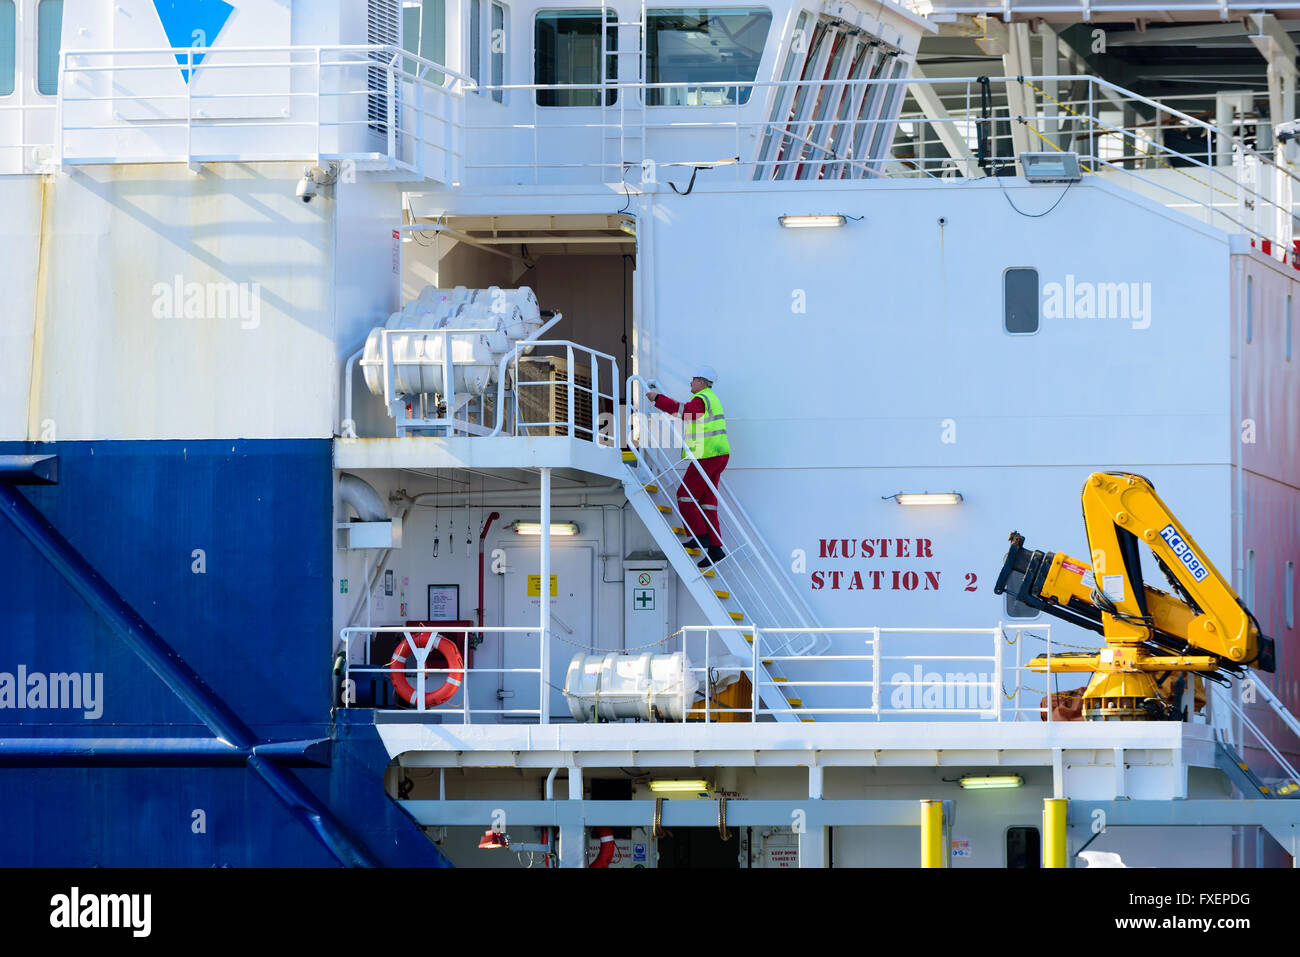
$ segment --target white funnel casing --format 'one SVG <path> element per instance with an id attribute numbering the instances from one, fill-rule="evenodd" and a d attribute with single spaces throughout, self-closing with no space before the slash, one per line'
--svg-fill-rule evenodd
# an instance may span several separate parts
<path id="1" fill-rule="evenodd" d="M 381 346 L 382 329 L 423 331 L 388 335 L 394 361 L 392 389 L 402 395 L 447 394 L 442 367 L 444 343 L 449 338 L 455 391 L 462 396 L 481 394 L 496 381 L 499 361 L 515 342 L 535 334 L 543 324 L 537 299 L 530 287 L 473 289 L 459 286 L 447 291 L 428 285 L 400 311 L 392 314 L 384 327 L 373 328 L 367 338 L 361 363 L 366 384 L 371 393 L 382 397 L 384 359 Z M 426 332 L 441 329 L 473 330 L 446 335 Z"/>
<path id="2" fill-rule="evenodd" d="M 564 691 L 572 715 L 577 722 L 634 718 L 656 720 L 681 721 L 694 702 L 698 683 L 685 654 L 678 652 L 664 655 L 611 653 L 603 655 L 576 654 L 571 661 L 566 676 Z"/>

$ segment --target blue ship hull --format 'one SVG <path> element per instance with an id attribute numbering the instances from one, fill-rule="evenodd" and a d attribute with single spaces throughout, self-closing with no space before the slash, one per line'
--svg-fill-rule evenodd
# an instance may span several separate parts
<path id="1" fill-rule="evenodd" d="M 22 866 L 231 866 L 446 865 L 446 861 L 382 789 L 388 759 L 367 712 L 332 716 L 330 670 L 332 473 L 330 440 L 211 441 L 0 443 L 0 454 L 58 454 L 58 485 L 0 488 L 0 615 L 7 639 L 0 665 L 0 813 L 12 826 L 0 830 L 0 864 Z M 78 675 L 84 700 L 69 692 L 67 675 Z"/>

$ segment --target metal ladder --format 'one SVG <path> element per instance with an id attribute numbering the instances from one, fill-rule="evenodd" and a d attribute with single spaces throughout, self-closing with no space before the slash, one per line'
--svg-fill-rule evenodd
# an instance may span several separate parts
<path id="1" fill-rule="evenodd" d="M 682 476 L 697 460 L 684 445 L 680 419 L 656 414 L 652 419 L 643 413 L 646 381 L 638 375 L 627 380 L 628 450 L 623 453 L 627 474 L 623 481 L 628 500 L 711 624 L 731 628 L 718 633 L 728 652 L 744 659 L 758 658 L 753 681 L 754 691 L 779 720 L 814 720 L 798 713 L 803 704 L 783 674 L 783 661 L 821 654 L 829 645 L 829 637 L 816 631 L 818 624 L 807 604 L 792 585 L 746 511 L 727 486 L 718 487 L 703 478 L 716 497 L 725 557 L 703 569 L 696 562 L 705 556 L 701 549 L 684 547 L 682 538 L 692 538 L 675 494 Z M 785 629 L 773 632 L 759 631 L 760 646 L 755 653 L 752 634 L 734 626 L 757 625 L 762 629 Z"/>
<path id="2" fill-rule="evenodd" d="M 600 101 L 601 111 L 601 169 L 612 168 L 616 174 L 610 181 L 624 182 L 631 167 L 640 168 L 645 158 L 645 91 L 643 86 L 646 76 L 646 0 L 641 0 L 638 21 L 609 20 L 610 11 L 606 0 L 602 0 L 601 13 Z M 623 64 L 626 57 L 635 57 L 636 66 L 630 77 Z M 615 37 L 615 50 L 608 49 L 609 32 L 612 27 Z M 616 101 L 611 105 L 608 98 L 611 92 L 616 94 Z M 615 75 L 612 83 L 609 77 L 611 72 Z"/>

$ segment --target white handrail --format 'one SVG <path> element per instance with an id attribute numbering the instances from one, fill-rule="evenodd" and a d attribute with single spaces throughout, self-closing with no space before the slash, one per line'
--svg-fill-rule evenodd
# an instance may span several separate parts
<path id="1" fill-rule="evenodd" d="M 644 377 L 632 374 L 626 382 L 625 406 L 628 411 L 626 442 L 641 457 L 653 459 L 647 479 L 649 483 L 672 474 L 675 478 L 678 465 L 694 468 L 704 486 L 714 496 L 719 514 L 734 541 L 726 557 L 719 563 L 709 562 L 715 574 L 729 590 L 735 592 L 740 609 L 753 621 L 764 621 L 773 626 L 813 627 L 817 623 L 806 603 L 794 590 L 785 575 L 775 568 L 768 544 L 734 495 L 723 491 L 709 479 L 686 444 L 677 418 L 660 417 L 671 429 L 668 447 L 681 453 L 681 459 L 673 460 L 663 453 L 664 443 L 645 443 L 636 435 L 638 422 L 644 421 L 648 428 L 652 418 L 643 411 L 635 389 L 649 390 L 650 385 Z M 679 498 L 670 498 L 673 518 L 686 525 Z M 681 485 L 690 502 L 703 515 L 703 505 L 688 487 Z M 815 653 L 821 642 L 811 642 L 806 647 L 806 652 Z"/>

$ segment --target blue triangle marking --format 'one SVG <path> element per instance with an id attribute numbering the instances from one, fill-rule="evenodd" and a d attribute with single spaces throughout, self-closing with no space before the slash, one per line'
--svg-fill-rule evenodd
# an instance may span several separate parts
<path id="1" fill-rule="evenodd" d="M 232 5 L 222 0 L 152 0 L 171 48 L 193 47 L 206 49 L 213 45 L 234 9 Z M 185 82 L 189 83 L 189 54 L 175 54 Z M 196 69 L 206 54 L 196 49 L 193 55 L 193 64 Z"/>

